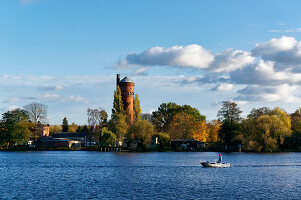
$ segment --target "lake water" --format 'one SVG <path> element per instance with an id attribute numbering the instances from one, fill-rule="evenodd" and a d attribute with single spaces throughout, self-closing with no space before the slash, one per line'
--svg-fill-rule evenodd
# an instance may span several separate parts
<path id="1" fill-rule="evenodd" d="M 218 153 L 210 152 L 188 152 L 144 153 L 119 153 L 72 151 L 41 151 L 39 152 L 0 152 L 0 199 L 301 199 L 301 153 L 258 154 L 244 153 L 223 153 L 223 160 L 231 163 L 231 168 L 202 168 L 199 160 L 208 160 L 212 161 L 218 158 Z"/>

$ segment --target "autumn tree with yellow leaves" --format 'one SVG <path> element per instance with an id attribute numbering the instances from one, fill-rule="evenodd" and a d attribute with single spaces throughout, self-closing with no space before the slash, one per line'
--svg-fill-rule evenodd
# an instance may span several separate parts
<path id="1" fill-rule="evenodd" d="M 170 123 L 169 130 L 169 132 L 171 140 L 178 139 L 194 139 L 200 141 L 206 142 L 208 135 L 206 129 L 206 125 L 205 120 L 196 120 L 193 116 L 188 114 L 184 112 L 180 112 L 175 115 Z"/>

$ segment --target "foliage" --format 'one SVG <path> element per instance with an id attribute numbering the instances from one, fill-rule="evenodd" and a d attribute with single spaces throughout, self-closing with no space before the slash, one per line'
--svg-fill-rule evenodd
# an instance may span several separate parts
<path id="1" fill-rule="evenodd" d="M 290 130 L 278 116 L 274 115 L 262 115 L 254 119 L 251 118 L 243 120 L 241 126 L 241 135 L 240 135 L 244 149 L 248 151 L 266 152 L 270 152 L 278 150 L 279 145 L 283 144 L 285 137 L 290 136 Z"/>
<path id="2" fill-rule="evenodd" d="M 124 114 L 124 107 L 122 99 L 121 91 L 119 86 L 118 85 L 116 91 L 114 91 L 114 96 L 113 107 L 112 112 L 111 119 L 116 122 L 119 119 L 117 119 L 120 114 Z"/>
<path id="3" fill-rule="evenodd" d="M 110 146 L 114 146 L 116 143 L 116 135 L 105 127 L 104 127 L 101 132 L 101 135 L 99 139 L 100 146 L 106 147 Z"/>
<path id="4" fill-rule="evenodd" d="M 68 131 L 71 132 L 76 132 L 76 131 L 78 127 L 78 125 L 73 122 L 72 124 L 68 126 Z"/>
<path id="5" fill-rule="evenodd" d="M 185 105 L 181 106 L 175 103 L 170 102 L 168 103 L 162 103 L 158 108 L 158 110 L 153 112 L 152 115 L 152 121 L 156 127 L 157 131 L 168 132 L 169 127 L 170 123 L 175 115 L 180 112 L 183 112 L 188 114 L 194 117 L 196 120 L 203 121 L 206 119 L 204 115 L 201 115 L 197 109 L 192 107 L 188 105 Z"/>
<path id="6" fill-rule="evenodd" d="M 89 130 L 87 126 L 88 125 L 84 125 L 82 129 L 82 132 L 87 133 L 89 132 Z"/>
<path id="7" fill-rule="evenodd" d="M 220 130 L 221 126 L 221 122 L 217 120 L 212 120 L 212 121 L 207 123 L 207 126 L 208 138 L 207 142 L 212 143 L 214 143 L 218 141 L 218 134 Z"/>
<path id="8" fill-rule="evenodd" d="M 111 119 L 109 122 L 108 126 L 111 131 L 116 134 L 116 136 L 119 141 L 123 141 L 123 137 L 124 137 L 128 130 L 129 125 L 128 125 L 125 113 L 123 109 L 124 108 L 122 100 L 121 91 L 119 87 L 120 86 L 117 86 L 117 90 L 114 93 L 114 99 L 112 112 Z"/>
<path id="9" fill-rule="evenodd" d="M 63 118 L 62 127 L 62 132 L 68 132 L 69 126 L 68 121 L 66 117 Z"/>
<path id="10" fill-rule="evenodd" d="M 52 135 L 52 134 L 62 132 L 62 126 L 60 125 L 51 125 L 49 128 L 49 134 Z"/>
<path id="11" fill-rule="evenodd" d="M 285 110 L 278 107 L 277 107 L 273 109 L 270 115 L 274 115 L 278 117 L 283 123 L 286 127 L 286 128 L 290 130 L 291 128 L 291 121 L 289 113 L 288 115 L 287 112 Z"/>
<path id="12" fill-rule="evenodd" d="M 102 125 L 106 124 L 107 123 L 108 115 L 106 111 L 104 110 L 100 110 L 99 115 L 100 115 L 100 119 L 102 123 Z"/>
<path id="13" fill-rule="evenodd" d="M 232 140 L 234 139 L 239 128 L 239 123 L 241 119 L 240 115 L 242 112 L 239 108 L 235 102 L 225 101 L 224 100 L 222 108 L 218 111 L 218 118 L 222 123 L 221 128 L 219 132 L 219 137 L 228 147 L 232 145 L 233 141 Z"/>
<path id="14" fill-rule="evenodd" d="M 27 119 L 29 119 L 28 114 L 25 110 L 21 109 L 16 109 L 12 111 L 7 111 L 6 113 L 2 114 L 2 120 L 0 124 L 0 146 L 4 146 L 13 145 L 17 143 L 20 143 L 25 142 L 31 137 L 31 133 L 30 128 L 32 127 L 32 123 Z"/>
<path id="15" fill-rule="evenodd" d="M 154 127 L 149 121 L 145 120 L 139 120 L 130 127 L 128 133 L 128 138 L 129 138 L 140 141 L 144 146 L 150 144 L 155 133 L 155 129 Z"/>
<path id="16" fill-rule="evenodd" d="M 249 119 L 255 119 L 263 115 L 269 115 L 273 112 L 272 111 L 270 108 L 266 107 L 262 107 L 257 109 L 253 108 L 250 113 L 247 117 Z"/>
<path id="17" fill-rule="evenodd" d="M 135 94 L 134 101 L 134 122 L 136 122 L 140 120 L 141 120 L 141 112 L 140 101 L 138 95 L 139 94 Z"/>
<path id="18" fill-rule="evenodd" d="M 172 140 L 177 139 L 194 139 L 200 141 L 206 142 L 207 138 L 206 126 L 205 121 L 200 121 L 195 119 L 193 116 L 188 114 L 184 112 L 179 112 L 181 113 L 178 113 L 174 116 L 172 121 L 171 121 L 169 129 L 170 137 Z"/>
<path id="19" fill-rule="evenodd" d="M 157 137 L 158 138 L 159 146 L 162 148 L 171 146 L 170 145 L 170 138 L 169 134 L 160 132 L 158 133 L 156 133 L 153 137 L 153 139 Z"/>

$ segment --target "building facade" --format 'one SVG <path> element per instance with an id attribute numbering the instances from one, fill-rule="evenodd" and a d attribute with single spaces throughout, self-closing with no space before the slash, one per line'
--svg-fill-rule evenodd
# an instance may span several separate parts
<path id="1" fill-rule="evenodd" d="M 126 77 L 121 80 L 120 79 L 120 74 L 117 74 L 117 78 L 116 83 L 117 81 L 117 88 L 119 85 L 119 87 L 121 91 L 122 99 L 125 111 L 128 119 L 131 124 L 133 124 L 134 120 L 133 106 L 134 96 L 134 89 L 135 83 L 132 81 L 127 77 Z"/>

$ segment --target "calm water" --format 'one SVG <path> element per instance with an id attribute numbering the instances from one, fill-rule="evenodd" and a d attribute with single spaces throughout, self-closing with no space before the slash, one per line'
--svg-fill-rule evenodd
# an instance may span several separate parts
<path id="1" fill-rule="evenodd" d="M 233 153 L 223 155 L 223 160 L 232 163 L 232 168 L 202 168 L 199 163 L 200 159 L 205 160 L 217 160 L 218 153 L 205 152 L 197 153 L 177 153 L 173 152 L 163 153 L 116 153 L 94 152 L 70 152 L 46 151 L 44 152 L 0 152 L 0 199 L 210 199 L 301 199 L 301 153 L 261 154 Z"/>

